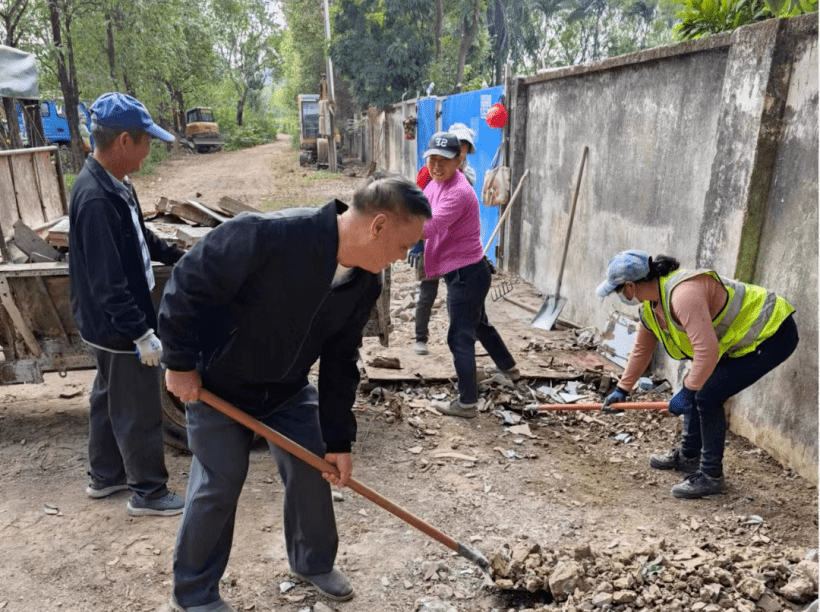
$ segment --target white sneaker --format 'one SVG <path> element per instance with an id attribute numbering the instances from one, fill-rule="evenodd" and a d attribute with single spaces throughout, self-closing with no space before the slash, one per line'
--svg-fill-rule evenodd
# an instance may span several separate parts
<path id="1" fill-rule="evenodd" d="M 428 355 L 428 350 L 426 342 L 420 341 L 416 341 L 414 346 L 414 350 L 416 354 L 421 355 Z"/>

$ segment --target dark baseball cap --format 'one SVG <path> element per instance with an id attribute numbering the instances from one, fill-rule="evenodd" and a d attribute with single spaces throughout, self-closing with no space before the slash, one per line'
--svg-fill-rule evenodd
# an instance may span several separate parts
<path id="1" fill-rule="evenodd" d="M 154 123 L 145 106 L 135 98 L 129 95 L 117 92 L 102 94 L 91 106 L 92 129 L 95 124 L 104 127 L 126 130 L 136 130 L 143 131 L 166 142 L 173 142 L 175 137 Z"/>
<path id="2" fill-rule="evenodd" d="M 429 141 L 427 150 L 423 153 L 423 157 L 426 158 L 432 155 L 438 155 L 450 159 L 452 159 L 461 154 L 461 147 L 458 137 L 452 133 L 440 131 L 433 134 Z"/>

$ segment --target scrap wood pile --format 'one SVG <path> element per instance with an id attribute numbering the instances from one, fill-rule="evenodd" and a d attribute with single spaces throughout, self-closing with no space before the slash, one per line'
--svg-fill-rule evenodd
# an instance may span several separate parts
<path id="1" fill-rule="evenodd" d="M 696 545 L 679 549 L 662 539 L 632 546 L 613 541 L 606 550 L 595 551 L 587 544 L 564 550 L 549 550 L 531 542 L 519 543 L 511 549 L 506 546 L 490 555 L 490 572 L 499 590 L 549 591 L 555 605 L 527 608 L 528 612 L 614 610 L 721 612 L 727 610 L 746 612 L 804 609 L 805 604 L 818 598 L 818 550 L 799 550 L 767 545 L 766 529 L 761 516 L 752 516 L 716 517 L 712 524 L 696 526 L 700 534 Z"/>
<path id="2" fill-rule="evenodd" d="M 144 216 L 146 227 L 159 237 L 186 250 L 190 248 L 217 225 L 242 212 L 260 212 L 256 209 L 228 196 L 223 196 L 217 206 L 205 205 L 193 200 L 182 202 L 160 197 L 155 211 Z M 64 216 L 32 229 L 19 220 L 14 223 L 12 235 L 5 240 L 12 263 L 31 263 L 64 261 L 69 248 L 69 238 L 70 230 L 68 217 Z"/>

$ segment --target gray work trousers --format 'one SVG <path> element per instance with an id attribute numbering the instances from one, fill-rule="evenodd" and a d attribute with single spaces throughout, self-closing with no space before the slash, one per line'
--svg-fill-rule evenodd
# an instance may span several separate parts
<path id="1" fill-rule="evenodd" d="M 152 499 L 166 495 L 168 475 L 164 460 L 161 397 L 161 368 L 142 365 L 136 354 L 115 353 L 89 346 L 97 362 L 97 373 L 90 396 L 89 431 L 88 449 L 91 479 L 97 483 L 107 486 L 127 483 L 134 493 L 147 499 Z"/>
<path id="2" fill-rule="evenodd" d="M 183 607 L 206 605 L 219 599 L 219 582 L 229 561 L 238 500 L 247 475 L 253 432 L 202 402 L 187 403 L 187 425 L 189 444 L 193 457 L 184 511 L 178 534 L 173 565 L 175 599 Z M 329 484 L 316 469 L 269 443 L 270 450 L 284 485 L 284 534 L 290 567 L 304 576 L 328 572 L 333 568 L 338 546 L 338 537 Z M 326 453 L 319 420 L 318 395 L 315 386 L 307 385 L 295 395 L 258 419 L 268 426 L 321 457 Z"/>

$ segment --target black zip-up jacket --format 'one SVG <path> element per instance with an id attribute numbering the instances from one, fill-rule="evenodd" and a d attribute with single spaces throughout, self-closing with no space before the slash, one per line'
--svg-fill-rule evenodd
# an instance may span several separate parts
<path id="1" fill-rule="evenodd" d="M 70 231 L 69 274 L 72 313 L 82 337 L 89 342 L 112 350 L 131 351 L 135 349 L 134 341 L 151 329 L 157 330 L 156 314 L 144 270 L 140 245 L 128 203 L 116 187 L 110 175 L 95 158 L 89 157 L 73 185 L 69 209 Z M 138 218 L 152 260 L 171 265 L 177 262 L 185 252 L 179 248 L 166 243 L 146 228 L 140 214 Z M 139 210 L 139 203 L 132 187 L 131 193 Z"/>
<path id="2" fill-rule="evenodd" d="M 310 367 L 319 359 L 319 402 L 322 431 L 328 452 L 349 452 L 357 430 L 352 408 L 360 375 L 356 363 L 364 326 L 381 290 L 381 276 L 354 267 L 347 279 L 335 288 L 330 287 L 337 268 L 338 233 L 337 216 L 348 207 L 337 199 L 319 209 L 292 209 L 270 214 L 245 213 L 220 225 L 193 247 L 174 269 L 166 286 L 159 312 L 159 330 L 164 349 L 163 364 L 172 371 L 200 370 L 204 387 L 252 414 L 263 415 L 305 385 Z"/>

